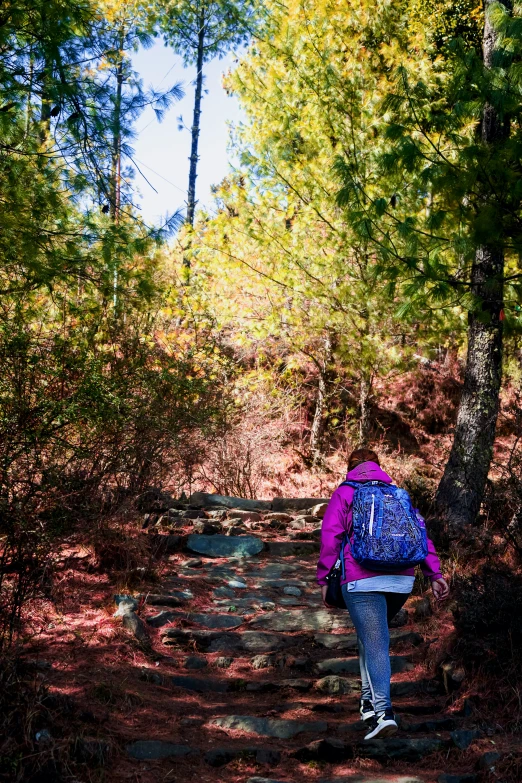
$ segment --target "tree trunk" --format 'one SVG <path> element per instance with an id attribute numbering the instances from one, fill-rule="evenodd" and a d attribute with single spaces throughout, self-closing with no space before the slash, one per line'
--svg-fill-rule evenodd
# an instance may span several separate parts
<path id="1" fill-rule="evenodd" d="M 199 21 L 198 43 L 196 73 L 196 84 L 192 127 L 191 132 L 192 139 L 191 144 L 190 164 L 188 190 L 186 223 L 193 228 L 196 203 L 196 184 L 198 159 L 198 148 L 200 129 L 201 103 L 202 97 L 204 52 L 205 36 L 205 19 L 204 14 L 201 14 Z M 190 262 L 185 261 L 186 265 L 189 266 Z"/>
<path id="2" fill-rule="evenodd" d="M 324 415 L 326 396 L 326 380 L 324 371 L 320 371 L 319 376 L 315 408 L 310 437 L 310 453 L 313 465 L 317 465 L 320 461 L 321 457 L 321 449 L 324 430 Z"/>
<path id="3" fill-rule="evenodd" d="M 324 353 L 322 361 L 315 361 L 319 374 L 316 401 L 310 436 L 310 454 L 313 466 L 315 466 L 322 460 L 322 444 L 325 426 L 324 416 L 326 407 L 328 379 L 328 368 L 332 358 L 333 349 L 331 336 L 327 334 L 324 339 Z"/>
<path id="4" fill-rule="evenodd" d="M 450 537 L 458 535 L 466 525 L 473 525 L 478 517 L 493 451 L 502 375 L 502 325 L 504 250 L 500 242 L 495 245 L 484 245 L 477 247 L 471 273 L 472 291 L 478 303 L 476 308 L 469 314 L 467 360 L 463 387 L 451 453 L 435 499 L 436 512 Z M 492 105 L 486 104 L 483 109 L 482 126 L 482 141 L 488 145 L 503 143 L 509 134 L 509 126 Z M 491 25 L 487 13 L 492 0 L 485 0 L 486 18 L 483 41 L 483 56 L 486 67 L 492 67 L 497 43 L 497 36 Z"/>
<path id="5" fill-rule="evenodd" d="M 366 446 L 368 439 L 370 427 L 370 416 L 369 401 L 371 385 L 367 376 L 362 374 L 360 379 L 359 400 L 359 446 L 361 447 Z"/>
<path id="6" fill-rule="evenodd" d="M 114 224 L 119 224 L 121 201 L 121 150 L 122 142 L 121 123 L 122 97 L 124 78 L 124 34 L 123 29 L 120 36 L 120 46 L 118 54 L 118 63 L 116 73 L 116 91 L 113 118 L 113 131 L 111 177 L 110 188 L 110 214 Z M 113 276 L 113 308 L 115 316 L 118 309 L 118 281 L 119 275 L 116 261 L 114 261 Z"/>

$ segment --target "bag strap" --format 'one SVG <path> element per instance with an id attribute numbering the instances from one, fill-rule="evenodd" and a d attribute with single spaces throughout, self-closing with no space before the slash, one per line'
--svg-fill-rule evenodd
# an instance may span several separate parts
<path id="1" fill-rule="evenodd" d="M 346 579 L 345 578 L 345 563 L 344 554 L 345 546 L 350 546 L 349 537 L 347 532 L 344 532 L 341 544 L 340 556 L 341 564 L 341 570 L 342 580 Z"/>

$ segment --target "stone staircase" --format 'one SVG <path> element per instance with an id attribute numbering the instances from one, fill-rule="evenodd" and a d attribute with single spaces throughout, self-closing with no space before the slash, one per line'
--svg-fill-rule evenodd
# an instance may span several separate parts
<path id="1" fill-rule="evenodd" d="M 315 579 L 318 531 L 324 506 L 296 509 L 289 504 L 275 512 L 268 508 L 225 508 L 211 496 L 198 497 L 199 508 L 182 506 L 146 519 L 154 536 L 177 537 L 164 580 L 158 592 L 132 598 L 120 596 L 116 599 L 125 625 L 156 651 L 138 675 L 148 685 L 151 702 L 169 700 L 164 730 L 151 734 L 143 723 L 123 742 L 129 763 L 152 772 L 151 780 L 163 780 L 163 770 L 171 769 L 175 781 L 244 781 L 248 783 L 299 783 L 302 779 L 332 783 L 472 783 L 480 780 L 473 769 L 462 772 L 461 756 L 481 735 L 469 715 L 453 713 L 442 681 L 427 674 L 423 667 L 426 650 L 423 620 L 415 620 L 414 599 L 400 612 L 391 631 L 392 693 L 401 731 L 393 738 L 363 742 L 364 727 L 358 715 L 359 684 L 356 639 L 347 611 L 324 609 Z"/>

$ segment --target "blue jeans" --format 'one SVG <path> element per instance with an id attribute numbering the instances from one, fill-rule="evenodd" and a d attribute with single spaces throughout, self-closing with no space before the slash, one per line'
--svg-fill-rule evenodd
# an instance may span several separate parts
<path id="1" fill-rule="evenodd" d="M 343 584 L 342 593 L 358 636 L 359 659 L 362 687 L 362 698 L 372 701 L 376 714 L 391 708 L 390 682 L 391 670 L 389 652 L 389 636 L 388 623 L 402 607 L 410 595 L 406 593 L 349 592 Z"/>

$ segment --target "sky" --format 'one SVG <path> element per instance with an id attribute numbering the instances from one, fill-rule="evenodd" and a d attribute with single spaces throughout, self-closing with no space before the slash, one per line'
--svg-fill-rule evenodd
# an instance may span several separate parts
<path id="1" fill-rule="evenodd" d="M 163 217 L 185 207 L 188 182 L 190 145 L 190 129 L 193 109 L 195 68 L 184 68 L 181 60 L 158 39 L 150 49 L 141 49 L 133 58 L 134 69 L 141 75 L 144 88 L 166 89 L 181 81 L 185 97 L 171 106 L 159 124 L 152 109 L 147 109 L 138 120 L 136 125 L 137 137 L 133 144 L 135 151 L 135 161 L 149 182 L 136 172 L 135 184 L 138 194 L 135 201 L 141 208 L 144 220 L 149 224 L 160 224 Z M 203 95 L 199 149 L 200 158 L 196 190 L 199 206 L 210 206 L 212 202 L 210 191 L 211 185 L 219 183 L 229 170 L 229 156 L 227 149 L 229 134 L 227 123 L 240 121 L 241 113 L 237 98 L 227 96 L 221 85 L 222 75 L 234 64 L 234 54 L 206 64 L 204 71 L 206 75 L 204 87 L 209 92 Z M 181 115 L 186 129 L 179 131 L 177 118 Z"/>

